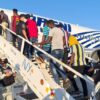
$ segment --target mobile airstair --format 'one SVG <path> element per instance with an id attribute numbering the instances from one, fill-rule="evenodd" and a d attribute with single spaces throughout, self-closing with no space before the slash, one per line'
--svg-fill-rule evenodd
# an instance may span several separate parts
<path id="1" fill-rule="evenodd" d="M 22 39 L 22 42 L 21 51 L 20 51 L 11 44 L 11 43 L 1 36 L 0 37 L 0 53 L 4 54 L 11 64 L 16 71 L 17 73 L 22 79 L 19 80 L 23 82 L 24 82 L 28 85 L 27 87 L 31 89 L 34 93 L 35 96 L 40 100 L 75 100 L 65 89 L 57 84 L 50 75 L 47 71 L 46 68 L 39 64 L 40 62 L 37 58 L 35 62 L 33 62 L 26 57 L 23 53 L 25 43 L 26 41 L 29 45 L 33 45 L 30 42 L 21 37 L 17 35 L 9 29 L 5 27 L 6 31 L 17 36 L 17 37 Z M 55 61 L 60 64 L 65 68 L 66 68 L 78 76 L 86 80 L 87 84 L 89 88 L 89 96 L 94 87 L 94 84 L 92 79 L 86 76 L 87 77 L 85 77 L 76 71 L 74 70 L 70 67 L 66 65 L 62 62 L 55 58 L 38 47 L 34 45 L 33 47 L 39 51 L 43 53 Z M 18 99 L 12 96 L 14 98 L 11 100 L 18 100 Z M 29 100 L 27 99 L 22 99 L 23 100 Z M 19 99 L 20 100 L 21 100 L 21 98 L 20 96 Z M 15 86 L 13 87 L 18 87 L 16 86 Z M 18 93 L 15 94 L 18 95 Z"/>

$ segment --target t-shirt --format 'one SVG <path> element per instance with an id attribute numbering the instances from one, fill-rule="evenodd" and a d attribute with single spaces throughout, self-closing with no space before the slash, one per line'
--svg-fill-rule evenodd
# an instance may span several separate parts
<path id="1" fill-rule="evenodd" d="M 5 14 L 0 14 L 0 15 L 2 19 L 3 20 L 7 22 L 8 24 L 9 21 L 8 16 L 4 13 Z"/>
<path id="2" fill-rule="evenodd" d="M 26 23 L 28 29 L 29 37 L 30 38 L 38 38 L 38 29 L 35 21 L 30 19 L 28 19 Z"/>
<path id="3" fill-rule="evenodd" d="M 16 27 L 18 24 L 19 20 L 19 16 L 12 16 L 12 20 L 13 18 L 12 23 L 12 31 L 16 32 Z"/>
<path id="4" fill-rule="evenodd" d="M 75 54 L 73 66 L 81 66 L 85 65 L 85 61 L 83 47 L 80 45 L 82 44 L 79 44 L 71 46 L 71 52 Z"/>
<path id="5" fill-rule="evenodd" d="M 46 38 L 47 39 L 49 34 L 50 28 L 48 26 L 44 26 L 43 29 L 43 34 Z M 43 47 L 50 47 L 50 43 L 43 45 Z"/>
<path id="6" fill-rule="evenodd" d="M 16 33 L 21 36 L 25 38 L 22 32 L 22 30 L 28 31 L 27 30 L 25 22 L 21 21 L 20 20 L 16 28 Z"/>
<path id="7" fill-rule="evenodd" d="M 59 49 L 64 49 L 63 46 L 63 40 L 64 34 L 62 30 L 59 28 L 55 27 L 51 29 L 49 33 L 49 36 L 53 37 L 52 38 L 51 46 L 52 44 L 52 50 Z"/>

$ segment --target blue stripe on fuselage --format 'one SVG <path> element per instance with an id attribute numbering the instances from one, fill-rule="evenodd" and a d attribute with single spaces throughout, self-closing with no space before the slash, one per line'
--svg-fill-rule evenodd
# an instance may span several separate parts
<path id="1" fill-rule="evenodd" d="M 85 41 L 80 44 L 84 44 L 90 41 L 91 40 L 90 39 L 89 39 Z M 98 41 L 100 41 L 99 39 L 97 41 L 96 39 L 97 37 L 98 39 L 100 36 L 98 36 L 96 37 L 95 38 L 94 42 L 95 40 L 95 43 Z M 91 39 L 92 41 L 94 39 L 93 37 L 93 39 Z M 93 41 L 92 43 L 94 43 Z"/>
<path id="2" fill-rule="evenodd" d="M 96 32 L 100 32 L 100 31 L 88 31 L 90 32 L 85 32 L 77 33 L 73 36 L 77 36 L 84 35 L 90 33 Z"/>
<path id="3" fill-rule="evenodd" d="M 99 44 L 94 47 L 95 48 L 100 48 L 100 44 Z"/>
<path id="4" fill-rule="evenodd" d="M 88 44 L 84 47 L 89 48 L 90 45 L 91 47 L 91 45 L 96 43 L 100 41 L 100 36 L 92 37 L 98 34 L 100 34 L 100 32 L 98 31 L 90 31 L 88 32 L 84 32 L 75 34 L 74 36 L 76 36 L 78 38 L 79 37 L 78 41 L 80 41 L 84 39 L 87 39 L 85 41 L 81 43 L 83 45 L 89 42 L 90 41 L 92 42 Z M 95 46 L 93 47 L 95 48 L 99 46 L 99 45 Z M 90 34 L 86 36 L 83 36 L 87 34 Z M 95 42 L 91 41 L 92 40 L 95 39 L 94 41 Z M 91 33 L 95 33 L 93 34 L 91 36 Z"/>

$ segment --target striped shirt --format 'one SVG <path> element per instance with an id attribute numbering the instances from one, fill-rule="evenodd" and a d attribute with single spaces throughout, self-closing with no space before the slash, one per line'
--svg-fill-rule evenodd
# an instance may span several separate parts
<path id="1" fill-rule="evenodd" d="M 85 61 L 83 47 L 79 44 L 71 46 L 71 53 L 74 53 L 75 54 L 73 66 L 81 66 L 85 65 Z"/>

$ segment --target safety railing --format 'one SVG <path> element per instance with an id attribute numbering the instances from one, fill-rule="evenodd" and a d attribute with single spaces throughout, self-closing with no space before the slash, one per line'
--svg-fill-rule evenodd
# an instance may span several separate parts
<path id="1" fill-rule="evenodd" d="M 80 77 L 88 82 L 93 85 L 93 81 L 94 82 L 92 78 L 89 78 L 89 79 L 85 77 L 81 74 L 69 66 L 65 64 L 51 55 L 46 52 L 37 46 L 32 44 L 32 43 L 22 37 L 18 35 L 14 32 L 8 28 L 0 24 L 0 26 L 4 27 L 5 29 L 14 35 L 21 39 L 22 39 L 21 53 L 23 53 L 25 43 L 26 41 L 29 45 L 33 46 L 33 47 L 47 56 L 61 65 L 65 68 L 70 71 L 76 75 Z M 92 60 L 94 60 L 88 57 L 87 58 Z"/>

